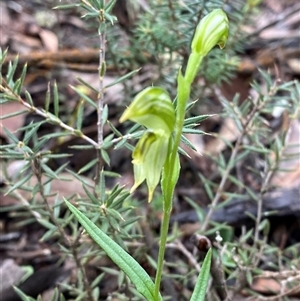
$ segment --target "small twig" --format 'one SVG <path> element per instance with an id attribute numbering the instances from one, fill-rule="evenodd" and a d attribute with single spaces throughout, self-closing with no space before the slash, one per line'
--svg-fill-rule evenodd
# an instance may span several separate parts
<path id="1" fill-rule="evenodd" d="M 263 214 L 263 197 L 266 192 L 267 192 L 269 183 L 277 168 L 281 158 L 285 149 L 285 147 L 284 142 L 283 141 L 283 145 L 278 154 L 276 157 L 275 162 L 269 166 L 266 163 L 266 169 L 264 175 L 262 176 L 263 182 L 260 190 L 260 194 L 258 199 L 257 202 L 257 214 L 255 224 L 254 240 L 254 244 L 257 244 L 259 248 L 259 252 L 253 254 L 256 258 L 255 262 L 254 263 L 255 268 L 258 264 L 261 258 L 261 256 L 266 245 L 265 242 L 266 242 L 267 238 L 263 239 L 266 240 L 260 245 L 258 244 L 259 240 L 260 226 Z M 277 89 L 277 85 L 278 81 L 276 81 L 273 86 L 270 90 L 270 96 L 272 96 L 276 93 Z"/>
<path id="2" fill-rule="evenodd" d="M 104 94 L 103 77 L 105 73 L 105 31 L 99 33 L 99 69 L 98 67 L 99 74 L 99 93 L 97 103 L 97 107 L 98 118 L 97 122 L 98 132 L 98 142 L 99 146 L 101 146 L 103 142 L 103 125 L 104 127 L 103 120 L 104 99 Z"/>
<path id="3" fill-rule="evenodd" d="M 50 113 L 35 107 L 26 102 L 22 97 L 13 92 L 4 79 L 2 79 L 2 83 L 0 85 L 0 91 L 15 99 L 17 101 L 31 112 L 43 117 L 50 122 L 55 124 L 66 130 L 71 134 L 81 138 L 91 144 L 97 148 L 99 147 L 99 144 L 92 139 L 85 135 L 81 132 L 68 125 L 63 122 L 57 117 Z"/>
<path id="4" fill-rule="evenodd" d="M 99 92 L 97 102 L 97 127 L 98 139 L 97 162 L 97 170 L 95 178 L 95 186 L 99 185 L 100 181 L 101 173 L 104 167 L 104 164 L 101 152 L 101 148 L 103 143 L 103 132 L 104 124 L 103 120 L 104 100 L 104 90 L 103 77 L 106 71 L 105 52 L 105 42 L 106 44 L 105 37 L 106 33 L 105 31 L 106 27 L 104 26 L 103 32 L 99 32 L 99 65 L 98 69 L 99 75 Z M 104 11 L 100 9 L 99 15 L 100 23 L 105 23 Z"/>
<path id="5" fill-rule="evenodd" d="M 27 208 L 30 212 L 37 220 L 42 218 L 40 217 L 42 217 L 40 213 L 34 210 L 32 210 L 32 209 L 29 202 L 28 202 L 26 198 L 24 198 L 20 192 L 17 189 L 13 191 L 13 195 L 15 195 L 18 199 L 19 200 L 20 200 L 23 206 Z"/>
<path id="6" fill-rule="evenodd" d="M 187 257 L 188 260 L 191 265 L 195 268 L 197 272 L 200 272 L 201 269 L 200 266 L 195 258 L 192 253 L 189 252 L 179 239 L 177 239 L 173 242 L 175 243 L 168 243 L 167 246 L 169 248 L 174 248 L 178 250 Z"/>
<path id="7" fill-rule="evenodd" d="M 209 210 L 202 225 L 201 230 L 202 232 L 206 230 L 211 219 L 211 217 L 219 202 L 222 196 L 224 189 L 226 183 L 230 172 L 234 166 L 234 161 L 242 144 L 244 137 L 248 135 L 248 131 L 257 112 L 261 110 L 265 104 L 263 101 L 260 105 L 254 104 L 252 110 L 244 122 L 242 116 L 238 116 L 241 122 L 243 127 L 243 129 L 235 144 L 225 170 L 222 176 L 218 189 L 212 202 Z M 218 89 L 217 92 L 218 94 L 222 94 Z"/>
<path id="8" fill-rule="evenodd" d="M 80 230 L 78 235 L 73 243 L 67 234 L 62 226 L 57 220 L 54 215 L 53 209 L 50 206 L 46 196 L 44 192 L 44 188 L 42 180 L 42 172 L 39 158 L 35 158 L 32 165 L 32 169 L 38 181 L 39 187 L 39 191 L 42 199 L 46 207 L 46 209 L 50 216 L 51 221 L 55 225 L 57 229 L 67 246 L 69 246 L 74 259 L 76 265 L 78 269 L 82 273 L 83 277 L 83 282 L 85 291 L 86 291 L 88 296 L 88 300 L 95 301 L 92 295 L 92 291 L 86 275 L 84 267 L 81 263 L 78 252 L 77 248 L 79 239 L 81 235 Z"/>
<path id="9" fill-rule="evenodd" d="M 234 288 L 229 291 L 226 299 L 224 300 L 226 301 L 230 301 L 234 298 L 235 294 L 241 291 L 247 284 L 246 271 L 247 273 L 248 268 L 240 264 L 239 257 L 235 255 L 235 249 L 233 249 L 232 252 L 233 252 L 233 256 L 232 258 L 233 260 L 236 264 L 238 268 L 238 274 L 237 272 L 236 282 L 234 286 Z"/>
<path id="10" fill-rule="evenodd" d="M 266 297 L 260 296 L 258 298 L 259 300 L 268 301 L 275 301 L 280 300 L 284 297 L 298 294 L 300 291 L 300 285 L 296 285 L 298 286 L 292 288 L 288 290 L 283 293 L 270 297 Z"/>

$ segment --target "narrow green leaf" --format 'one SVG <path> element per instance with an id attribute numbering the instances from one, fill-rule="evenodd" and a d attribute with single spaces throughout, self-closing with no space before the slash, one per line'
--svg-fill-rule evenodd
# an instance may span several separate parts
<path id="1" fill-rule="evenodd" d="M 55 288 L 53 294 L 53 295 L 50 301 L 57 301 L 58 297 L 58 295 L 59 293 L 57 288 Z"/>
<path id="2" fill-rule="evenodd" d="M 90 104 L 93 108 L 97 109 L 97 104 L 89 97 L 79 89 L 73 86 L 70 86 L 77 94 Z"/>
<path id="3" fill-rule="evenodd" d="M 104 175 L 107 177 L 120 178 L 121 176 L 121 175 L 115 172 L 107 171 L 103 171 Z"/>
<path id="4" fill-rule="evenodd" d="M 54 115 L 57 117 L 59 117 L 59 101 L 58 88 L 56 83 L 55 81 L 53 90 L 54 102 Z"/>
<path id="5" fill-rule="evenodd" d="M 83 184 L 82 186 L 86 193 L 89 198 L 95 205 L 100 206 L 101 204 L 100 202 L 95 195 L 93 195 L 90 191 L 86 186 L 86 185 Z"/>
<path id="6" fill-rule="evenodd" d="M 21 290 L 14 286 L 15 287 L 13 287 L 17 294 L 18 294 L 22 301 L 35 301 L 34 299 L 24 294 Z"/>
<path id="7" fill-rule="evenodd" d="M 31 174 L 27 174 L 26 176 L 16 183 L 7 191 L 5 195 L 9 195 L 10 193 L 16 189 L 18 189 L 20 187 L 32 177 L 32 175 Z"/>
<path id="8" fill-rule="evenodd" d="M 25 95 L 26 101 L 31 105 L 29 106 L 34 107 L 33 101 L 31 96 L 29 92 L 27 91 L 25 91 Z"/>
<path id="9" fill-rule="evenodd" d="M 190 110 L 192 107 L 193 109 L 193 107 L 198 101 L 198 99 L 195 99 L 197 100 L 187 103 L 186 108 L 186 112 Z"/>
<path id="10" fill-rule="evenodd" d="M 105 9 L 106 13 L 110 13 L 112 10 L 116 2 L 116 0 L 112 0 L 110 1 L 105 5 Z"/>
<path id="11" fill-rule="evenodd" d="M 133 217 L 128 219 L 121 223 L 121 225 L 120 225 L 122 228 L 123 229 L 127 226 L 132 224 L 141 219 L 141 216 L 135 216 L 137 217 Z"/>
<path id="12" fill-rule="evenodd" d="M 115 198 L 117 198 L 121 193 L 123 189 L 123 187 L 120 188 L 117 184 L 116 186 L 114 186 L 108 197 L 106 203 L 108 208 L 109 207 L 110 207 Z"/>
<path id="13" fill-rule="evenodd" d="M 57 174 L 50 168 L 44 163 L 42 163 L 41 166 L 43 170 L 47 175 L 52 177 L 56 179 L 59 179 Z"/>
<path id="14" fill-rule="evenodd" d="M 103 204 L 106 200 L 106 193 L 105 176 L 103 168 L 100 172 L 100 179 L 99 183 L 96 187 L 96 193 L 101 196 L 101 201 Z"/>
<path id="15" fill-rule="evenodd" d="M 46 220 L 42 219 L 38 219 L 37 221 L 43 226 L 48 229 L 53 231 L 56 230 L 56 226 Z"/>
<path id="16" fill-rule="evenodd" d="M 118 266 L 130 279 L 140 293 L 149 301 L 162 301 L 162 297 L 159 295 L 159 300 L 155 300 L 154 293 L 155 288 L 153 282 L 149 276 L 136 260 L 132 257 L 114 241 L 102 231 L 82 213 L 75 207 L 72 204 L 65 200 L 65 202 L 68 207 L 87 232 L 91 237 L 105 252 Z"/>
<path id="17" fill-rule="evenodd" d="M 101 156 L 105 162 L 106 164 L 110 165 L 110 158 L 107 152 L 103 149 L 101 149 Z"/>
<path id="18" fill-rule="evenodd" d="M 20 115 L 28 113 L 28 110 L 23 110 L 19 111 L 13 112 L 9 114 L 3 115 L 0 116 L 0 120 L 6 119 L 9 118 Z"/>
<path id="19" fill-rule="evenodd" d="M 99 4 L 101 9 L 102 9 L 106 8 L 104 6 L 104 0 L 99 0 Z"/>
<path id="20" fill-rule="evenodd" d="M 119 77 L 114 81 L 104 87 L 104 89 L 106 89 L 115 85 L 125 80 L 134 74 L 138 72 L 141 68 L 134 70 L 123 76 Z"/>
<path id="21" fill-rule="evenodd" d="M 27 69 L 27 63 L 26 63 L 23 68 L 22 73 L 20 79 L 20 87 L 17 91 L 17 93 L 19 96 L 21 92 L 21 88 L 23 87 L 24 80 L 26 75 Z"/>
<path id="22" fill-rule="evenodd" d="M 95 288 L 98 284 L 99 286 L 100 281 L 103 279 L 104 275 L 104 273 L 101 273 L 99 276 L 94 279 L 91 285 L 92 288 Z"/>
<path id="23" fill-rule="evenodd" d="M 207 253 L 202 266 L 201 269 L 200 273 L 198 277 L 196 285 L 192 295 L 190 301 L 204 301 L 205 299 L 206 291 L 210 275 L 210 269 L 212 253 L 212 249 L 210 249 Z"/>
<path id="24" fill-rule="evenodd" d="M 81 168 L 78 172 L 78 174 L 80 174 L 84 172 L 85 172 L 93 167 L 98 161 L 98 159 L 94 159 L 92 160 L 87 164 Z"/>
<path id="25" fill-rule="evenodd" d="M 83 120 L 84 106 L 84 101 L 80 101 L 78 105 L 78 109 L 76 113 L 77 117 L 76 124 L 78 130 L 81 131 L 82 127 Z"/>
<path id="26" fill-rule="evenodd" d="M 53 211 L 54 217 L 58 219 L 60 214 L 61 204 L 60 198 L 58 193 L 55 198 L 53 209 Z"/>
<path id="27" fill-rule="evenodd" d="M 18 144 L 19 140 L 16 136 L 15 136 L 4 126 L 2 127 L 7 137 L 13 142 L 17 144 Z"/>
<path id="28" fill-rule="evenodd" d="M 259 197 L 258 195 L 254 193 L 252 189 L 246 185 L 244 187 L 249 195 L 253 200 L 258 201 Z"/>
<path id="29" fill-rule="evenodd" d="M 12 90 L 14 93 L 19 95 L 22 87 L 21 84 L 21 79 L 17 79 L 12 89 Z"/>
<path id="30" fill-rule="evenodd" d="M 108 124 L 111 129 L 117 136 L 122 137 L 123 136 L 121 132 L 117 130 L 113 124 L 109 121 L 107 121 Z"/>
<path id="31" fill-rule="evenodd" d="M 27 130 L 23 139 L 23 142 L 26 146 L 29 142 L 29 141 L 38 130 L 40 125 L 40 123 L 36 123 L 28 132 Z"/>
<path id="32" fill-rule="evenodd" d="M 52 228 L 54 229 L 50 229 L 46 232 L 44 234 L 40 239 L 40 241 L 45 242 L 49 240 L 54 237 L 58 233 L 56 228 Z"/>
<path id="33" fill-rule="evenodd" d="M 72 145 L 68 146 L 68 148 L 72 149 L 76 149 L 83 150 L 81 149 L 85 150 L 89 149 L 93 149 L 96 147 L 93 145 L 89 145 L 85 144 L 87 145 Z M 68 132 L 66 136 L 70 135 L 69 134 Z"/>
<path id="34" fill-rule="evenodd" d="M 98 90 L 93 87 L 88 83 L 81 78 L 79 77 L 77 77 L 77 80 L 85 86 L 87 87 L 98 94 L 99 92 Z"/>
<path id="35" fill-rule="evenodd" d="M 45 112 L 49 112 L 50 101 L 51 99 L 50 83 L 51 82 L 48 82 L 46 94 L 45 99 Z"/>
<path id="36" fill-rule="evenodd" d="M 183 128 L 182 131 L 182 133 L 197 134 L 201 135 L 205 135 L 207 133 L 201 130 L 189 128 Z"/>
<path id="37" fill-rule="evenodd" d="M 162 190 L 163 194 L 165 200 L 172 200 L 175 186 L 178 180 L 180 171 L 180 163 L 179 156 L 177 153 L 176 158 L 174 163 L 175 163 L 173 170 L 173 173 L 170 173 L 170 171 L 172 167 L 170 164 L 170 157 L 166 160 L 162 174 L 161 185 Z M 171 206 L 171 203 L 166 204 L 164 201 L 164 210 L 169 209 L 171 209 L 167 207 Z M 168 178 L 170 174 L 171 174 L 171 179 L 168 179 Z"/>
<path id="38" fill-rule="evenodd" d="M 192 125 L 197 124 L 198 124 L 203 121 L 210 117 L 215 116 L 215 114 L 211 114 L 207 115 L 201 115 L 193 117 L 187 118 L 186 118 L 184 122 L 184 126 Z"/>
<path id="39" fill-rule="evenodd" d="M 183 135 L 181 135 L 181 142 L 183 142 L 183 143 L 194 151 L 197 152 L 197 150 L 194 145 L 190 142 L 190 140 Z"/>
<path id="40" fill-rule="evenodd" d="M 127 139 L 123 139 L 119 141 L 114 147 L 115 150 L 123 147 L 127 147 L 128 149 L 128 146 L 132 147 L 127 141 Z"/>
<path id="41" fill-rule="evenodd" d="M 262 147 L 260 148 L 261 147 L 257 147 L 249 145 L 243 145 L 243 147 L 244 149 L 259 153 L 264 154 L 268 154 L 272 152 L 270 151 L 272 150 L 268 149 Z"/>
<path id="42" fill-rule="evenodd" d="M 12 65 L 10 61 L 9 64 L 9 65 L 7 77 L 7 82 L 10 87 L 11 87 L 12 83 L 12 81 L 14 74 L 15 73 L 18 62 L 19 56 L 15 56 L 17 57 L 15 58 L 13 63 Z"/>
<path id="43" fill-rule="evenodd" d="M 66 153 L 55 154 L 47 153 L 43 153 L 43 158 L 55 159 L 62 158 L 72 157 L 74 155 Z M 35 148 L 33 151 L 35 152 Z"/>
<path id="44" fill-rule="evenodd" d="M 2 50 L 2 48 L 0 48 L 0 68 L 1 70 L 1 65 L 2 65 L 7 55 L 8 49 L 5 49 L 4 53 Z"/>
<path id="45" fill-rule="evenodd" d="M 212 199 L 213 201 L 214 193 L 212 190 L 211 184 L 209 180 L 201 174 L 199 174 L 200 177 L 202 182 L 203 182 L 205 190 L 207 194 L 211 201 Z"/>
<path id="46" fill-rule="evenodd" d="M 59 5 L 53 8 L 54 9 L 69 9 L 79 7 L 82 5 L 80 4 L 68 4 L 64 5 Z"/>
<path id="47" fill-rule="evenodd" d="M 188 197 L 184 197 L 185 201 L 187 201 L 192 208 L 193 206 L 193 208 L 196 212 L 200 222 L 204 220 L 205 215 L 205 211 L 194 201 Z"/>
<path id="48" fill-rule="evenodd" d="M 69 169 L 66 169 L 66 171 L 72 175 L 77 179 L 83 184 L 87 186 L 88 187 L 93 188 L 93 186 L 90 181 L 86 178 L 82 177 L 76 173 Z"/>
<path id="49" fill-rule="evenodd" d="M 122 205 L 125 200 L 130 195 L 127 191 L 126 193 L 123 193 L 117 197 L 117 198 L 113 200 L 113 202 L 110 207 L 113 208 L 114 208 L 120 212 L 121 214 L 121 211 L 129 209 L 127 208 L 129 207 L 122 208 Z"/>

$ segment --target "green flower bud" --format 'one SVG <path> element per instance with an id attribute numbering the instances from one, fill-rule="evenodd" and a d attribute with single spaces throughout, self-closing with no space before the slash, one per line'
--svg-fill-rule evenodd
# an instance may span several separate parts
<path id="1" fill-rule="evenodd" d="M 206 56 L 211 49 L 216 45 L 219 45 L 220 49 L 224 48 L 226 42 L 228 37 L 229 28 L 229 24 L 227 16 L 225 12 L 221 9 L 215 9 L 210 13 L 203 18 L 199 23 L 196 29 L 191 48 L 193 53 L 194 52 L 202 56 Z"/>
<path id="2" fill-rule="evenodd" d="M 123 122 L 127 120 L 131 120 L 136 122 L 144 126 L 149 129 L 154 130 L 161 130 L 169 134 L 171 134 L 174 128 L 175 120 L 175 114 L 174 107 L 170 98 L 169 94 L 163 89 L 159 87 L 149 87 L 138 93 L 129 107 L 125 111 L 121 117 L 119 122 Z"/>
<path id="3" fill-rule="evenodd" d="M 132 193 L 145 179 L 148 187 L 148 202 L 152 200 L 154 191 L 159 182 L 161 175 L 168 153 L 168 147 L 175 124 L 175 111 L 171 100 L 167 92 L 163 89 L 159 87 L 149 87 L 142 91 L 136 96 L 131 104 L 125 111 L 121 117 L 120 122 L 130 119 L 144 126 L 148 129 L 143 135 L 137 144 L 132 155 L 133 159 L 132 162 L 134 166 L 134 174 L 135 182 L 131 190 Z"/>

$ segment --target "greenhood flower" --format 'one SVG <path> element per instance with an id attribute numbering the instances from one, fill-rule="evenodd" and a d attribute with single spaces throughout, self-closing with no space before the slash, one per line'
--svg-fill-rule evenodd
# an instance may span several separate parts
<path id="1" fill-rule="evenodd" d="M 224 48 L 226 42 L 228 37 L 229 29 L 229 24 L 227 16 L 225 12 L 221 9 L 215 9 L 210 13 L 203 18 L 199 23 L 196 29 L 191 48 L 193 53 L 194 52 L 203 56 L 206 56 L 211 49 L 216 45 L 219 45 L 220 49 Z"/>
<path id="2" fill-rule="evenodd" d="M 200 66 L 203 59 L 214 46 L 218 44 L 222 48 L 224 47 L 228 37 L 229 26 L 228 21 L 227 15 L 224 11 L 220 9 L 216 9 L 204 17 L 199 23 L 196 29 L 192 42 L 191 46 L 192 52 L 189 58 L 185 74 L 185 78 L 184 80 L 189 87 L 194 80 L 196 76 Z"/>
<path id="3" fill-rule="evenodd" d="M 155 132 L 148 130 L 144 134 L 139 141 L 134 150 L 132 155 L 133 159 L 132 163 L 134 164 L 134 173 L 135 181 L 134 185 L 131 189 L 132 193 L 145 179 L 148 187 L 148 199 L 149 203 L 152 200 L 154 191 L 160 180 L 161 172 L 166 160 L 168 151 L 169 136 L 165 134 L 161 131 L 155 131 Z"/>
<path id="4" fill-rule="evenodd" d="M 144 126 L 149 129 L 156 130 L 162 130 L 165 132 L 171 133 L 173 130 L 175 122 L 175 117 L 174 108 L 172 102 L 168 93 L 163 89 L 159 87 L 149 87 L 138 93 L 129 107 L 125 111 L 121 117 L 119 122 L 123 122 L 126 120 L 131 120 L 136 122 Z"/>
<path id="5" fill-rule="evenodd" d="M 132 103 L 125 111 L 121 117 L 119 122 L 123 122 L 128 119 L 136 122 L 146 127 L 147 129 L 137 144 L 132 154 L 134 169 L 134 174 L 135 182 L 130 192 L 133 192 L 145 179 L 148 187 L 148 202 L 152 200 L 154 191 L 159 182 L 161 175 L 168 153 L 168 149 L 172 131 L 173 131 L 175 123 L 175 111 L 171 100 L 168 94 L 164 89 L 157 87 L 149 87 L 139 93 L 134 99 Z"/>

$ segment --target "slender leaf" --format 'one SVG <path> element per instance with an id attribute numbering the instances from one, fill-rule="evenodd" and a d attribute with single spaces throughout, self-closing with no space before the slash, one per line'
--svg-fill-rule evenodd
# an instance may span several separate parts
<path id="1" fill-rule="evenodd" d="M 58 88 L 56 83 L 55 81 L 53 89 L 54 109 L 54 115 L 57 117 L 59 117 L 59 101 Z"/>
<path id="2" fill-rule="evenodd" d="M 0 120 L 6 119 L 9 118 L 23 114 L 28 113 L 28 110 L 19 110 L 21 111 L 16 111 L 9 114 L 3 115 L 0 116 Z"/>
<path id="3" fill-rule="evenodd" d="M 88 96 L 79 89 L 73 86 L 70 86 L 74 91 L 86 101 L 94 108 L 97 109 L 97 104 Z"/>
<path id="4" fill-rule="evenodd" d="M 207 253 L 205 258 L 199 275 L 197 281 L 195 288 L 191 297 L 190 301 L 204 301 L 205 299 L 206 291 L 210 275 L 210 269 L 212 253 L 212 249 L 210 249 Z"/>
<path id="5" fill-rule="evenodd" d="M 138 72 L 139 72 L 139 71 L 141 68 L 134 70 L 123 76 L 119 77 L 114 81 L 104 87 L 104 89 L 106 89 L 115 85 L 127 79 L 134 74 Z"/>
<path id="6" fill-rule="evenodd" d="M 34 299 L 24 294 L 21 290 L 16 287 L 13 287 L 16 292 L 21 299 L 23 301 L 35 301 Z"/>
<path id="7" fill-rule="evenodd" d="M 12 186 L 6 193 L 6 195 L 8 195 L 16 189 L 20 188 L 21 186 L 31 178 L 31 174 L 28 174 L 19 181 Z"/>
<path id="8" fill-rule="evenodd" d="M 78 130 L 81 131 L 82 127 L 83 120 L 84 106 L 84 102 L 82 101 L 80 101 L 78 105 L 77 115 L 77 119 L 76 124 Z"/>
<path id="9" fill-rule="evenodd" d="M 85 86 L 92 90 L 93 91 L 97 93 L 99 93 L 99 91 L 92 86 L 81 78 L 79 77 L 77 77 L 77 80 Z"/>
<path id="10" fill-rule="evenodd" d="M 47 88 L 46 94 L 45 97 L 45 111 L 48 112 L 49 110 L 50 103 L 51 97 L 50 83 L 48 83 Z M 31 105 L 33 106 L 33 102 Z"/>
<path id="11" fill-rule="evenodd" d="M 72 204 L 65 200 L 66 204 L 71 211 L 87 232 L 92 238 L 106 253 L 119 267 L 130 279 L 140 293 L 149 301 L 162 301 L 162 297 L 160 295 L 158 300 L 155 300 L 154 293 L 155 288 L 153 282 L 149 276 L 136 260 L 132 257 L 113 240 L 103 232 L 91 221 L 82 213 L 75 207 Z"/>

